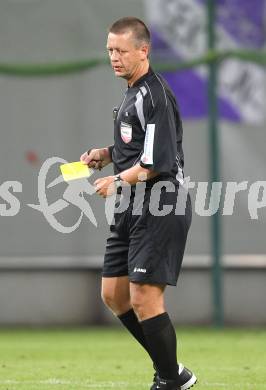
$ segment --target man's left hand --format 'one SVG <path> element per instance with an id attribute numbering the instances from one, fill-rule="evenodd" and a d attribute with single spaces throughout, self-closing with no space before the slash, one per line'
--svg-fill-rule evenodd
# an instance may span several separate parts
<path id="1" fill-rule="evenodd" d="M 114 182 L 115 176 L 108 176 L 106 177 L 101 178 L 97 179 L 94 183 L 95 188 L 96 186 L 96 190 L 97 194 L 98 194 L 104 198 L 105 198 L 108 196 L 113 195 L 116 191 L 116 187 Z"/>

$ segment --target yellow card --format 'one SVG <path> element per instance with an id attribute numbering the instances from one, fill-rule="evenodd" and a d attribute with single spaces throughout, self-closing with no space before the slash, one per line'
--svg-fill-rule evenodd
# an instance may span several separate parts
<path id="1" fill-rule="evenodd" d="M 65 181 L 68 181 L 82 178 L 89 177 L 93 174 L 94 170 L 93 169 L 88 167 L 88 165 L 84 164 L 79 161 L 80 162 L 74 162 L 60 165 L 60 169 L 63 177 Z"/>

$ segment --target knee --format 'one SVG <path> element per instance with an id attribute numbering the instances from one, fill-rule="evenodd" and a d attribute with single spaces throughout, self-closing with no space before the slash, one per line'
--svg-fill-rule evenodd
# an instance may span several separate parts
<path id="1" fill-rule="evenodd" d="M 134 293 L 131 297 L 131 304 L 134 311 L 140 320 L 143 316 L 146 311 L 146 301 L 145 296 L 139 293 Z"/>
<path id="2" fill-rule="evenodd" d="M 131 304 L 133 309 L 137 316 L 140 321 L 153 317 L 162 313 L 165 311 L 164 304 L 164 299 L 163 295 L 164 287 L 162 286 L 147 286 L 131 285 Z"/>
<path id="3" fill-rule="evenodd" d="M 101 292 L 101 297 L 104 304 L 117 316 L 126 312 L 131 308 L 129 299 L 126 299 L 126 297 L 121 296 L 117 293 L 112 290 L 107 289 L 103 288 Z"/>
<path id="4" fill-rule="evenodd" d="M 102 289 L 101 294 L 101 298 L 103 302 L 108 308 L 112 308 L 114 306 L 115 300 L 114 296 L 111 292 L 106 289 Z"/>

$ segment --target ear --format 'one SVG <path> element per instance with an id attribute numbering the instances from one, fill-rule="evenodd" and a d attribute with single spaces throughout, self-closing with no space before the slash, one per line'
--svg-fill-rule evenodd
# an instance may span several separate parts
<path id="1" fill-rule="evenodd" d="M 148 58 L 149 53 L 150 49 L 150 46 L 147 44 L 143 44 L 140 48 L 141 60 L 144 60 Z"/>

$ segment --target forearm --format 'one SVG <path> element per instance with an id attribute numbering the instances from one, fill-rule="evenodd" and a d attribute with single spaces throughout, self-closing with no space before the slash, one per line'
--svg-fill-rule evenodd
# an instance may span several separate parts
<path id="1" fill-rule="evenodd" d="M 158 176 L 158 173 L 153 171 L 146 168 L 141 167 L 138 163 L 136 165 L 120 173 L 120 177 L 125 181 L 131 185 L 133 185 L 141 181 L 146 181 L 155 177 Z"/>
<path id="2" fill-rule="evenodd" d="M 137 182 L 141 182 L 146 181 L 153 178 L 158 175 L 158 173 L 142 167 L 138 164 L 120 173 L 120 178 L 121 176 L 122 181 L 131 185 L 135 185 Z M 98 178 L 94 183 L 97 193 L 104 198 L 111 195 L 116 192 L 116 187 L 114 183 L 115 179 L 115 176 L 110 176 L 105 177 L 101 178 Z"/>
<path id="3" fill-rule="evenodd" d="M 111 162 L 112 160 L 112 155 L 114 147 L 114 143 L 113 145 L 107 146 L 108 151 Z"/>

